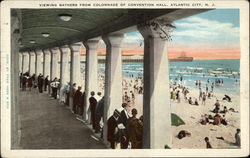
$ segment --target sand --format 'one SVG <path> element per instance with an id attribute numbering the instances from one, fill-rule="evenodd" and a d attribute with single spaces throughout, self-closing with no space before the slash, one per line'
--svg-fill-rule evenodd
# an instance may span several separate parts
<path id="1" fill-rule="evenodd" d="M 222 101 L 224 94 L 217 92 L 215 92 L 216 97 L 210 98 L 212 99 L 207 99 L 206 105 L 201 105 L 197 106 L 193 105 L 183 102 L 181 103 L 171 102 L 171 111 L 181 117 L 185 121 L 186 125 L 181 125 L 177 127 L 172 125 L 173 143 L 173 148 L 206 148 L 206 145 L 204 141 L 204 137 L 208 137 L 213 148 L 235 148 L 237 147 L 231 144 L 235 142 L 234 136 L 236 132 L 236 129 L 240 127 L 240 113 L 230 112 L 225 115 L 226 121 L 227 119 L 228 124 L 227 126 L 223 125 L 211 125 L 213 124 L 201 125 L 199 122 L 202 114 L 210 114 L 214 117 L 214 113 L 210 112 L 210 110 L 213 110 L 216 99 L 220 100 L 221 107 L 226 106 L 228 109 L 233 107 L 236 111 L 240 111 L 239 96 L 232 96 L 232 102 Z M 191 137 L 186 137 L 182 139 L 178 139 L 176 136 L 180 130 L 186 130 L 191 133 Z M 192 96 L 199 96 L 199 91 L 197 90 L 191 89 L 187 97 Z M 217 137 L 223 137 L 225 141 L 215 138 Z"/>
<path id="2" fill-rule="evenodd" d="M 204 140 L 205 137 L 208 137 L 213 148 L 221 149 L 222 148 L 239 148 L 232 144 L 236 141 L 234 137 L 237 128 L 240 128 L 240 97 L 239 95 L 230 95 L 232 102 L 222 101 L 224 94 L 218 90 L 214 90 L 214 95 L 211 99 L 207 99 L 206 105 L 201 105 L 201 101 L 198 101 L 200 105 L 199 106 L 191 105 L 184 101 L 184 97 L 182 93 L 180 93 L 181 101 L 179 104 L 177 101 L 171 101 L 171 113 L 177 114 L 185 123 L 185 125 L 176 126 L 172 126 L 172 131 L 173 141 L 172 148 L 190 148 L 199 149 L 206 148 L 206 144 Z M 226 121 L 227 119 L 228 124 L 227 126 L 223 125 L 211 125 L 213 124 L 201 125 L 199 122 L 201 118 L 201 115 L 207 114 L 216 115 L 210 111 L 214 109 L 214 105 L 217 99 L 219 100 L 221 105 L 219 110 L 223 110 L 223 106 L 227 106 L 227 109 L 233 108 L 237 111 L 239 111 L 239 113 L 231 112 L 231 111 L 225 115 Z M 135 94 L 135 101 L 134 105 L 131 105 L 131 109 L 135 107 L 138 111 L 138 119 L 142 115 L 143 105 L 143 94 Z M 187 94 L 187 98 L 192 97 L 194 102 L 194 98 L 198 99 L 199 93 L 199 89 L 192 89 L 188 88 L 190 93 Z M 191 133 L 191 137 L 186 137 L 182 139 L 179 139 L 176 137 L 180 130 L 185 130 Z M 104 86 L 103 84 L 104 80 L 99 78 L 99 91 L 104 92 Z M 218 139 L 215 137 L 223 137 L 225 140 Z M 127 82 L 132 79 L 126 78 Z"/>
<path id="3" fill-rule="evenodd" d="M 219 92 L 215 92 L 214 95 L 217 97 L 212 97 L 211 99 L 207 99 L 206 105 L 201 105 L 201 101 L 198 101 L 200 105 L 199 106 L 191 105 L 184 101 L 183 95 L 181 92 L 181 103 L 177 103 L 177 101 L 171 101 L 171 112 L 176 114 L 185 121 L 185 125 L 176 126 L 172 126 L 172 131 L 173 141 L 172 148 L 192 148 L 199 149 L 206 148 L 206 144 L 204 140 L 205 137 L 208 137 L 213 148 L 221 149 L 222 148 L 238 148 L 232 143 L 236 142 L 234 136 L 236 132 L 236 129 L 240 127 L 240 113 L 230 112 L 225 115 L 226 121 L 227 119 L 228 124 L 227 126 L 223 125 L 211 125 L 213 124 L 201 125 L 199 122 L 201 118 L 201 115 L 208 114 L 215 115 L 214 113 L 209 111 L 214 109 L 214 105 L 216 101 L 216 99 L 220 100 L 221 107 L 220 109 L 221 111 L 225 105 L 228 109 L 233 107 L 236 111 L 240 111 L 239 100 L 240 96 L 232 96 L 232 102 L 222 101 L 224 94 Z M 131 108 L 136 108 L 138 111 L 138 117 L 142 116 L 142 110 L 143 94 L 136 94 L 135 106 L 132 105 Z M 176 137 L 180 130 L 185 130 L 191 133 L 191 137 L 186 137 L 182 139 L 179 139 Z M 190 93 L 187 94 L 187 97 L 198 98 L 199 94 L 199 91 L 195 89 L 189 89 Z M 218 139 L 215 137 L 223 137 L 225 140 Z"/>

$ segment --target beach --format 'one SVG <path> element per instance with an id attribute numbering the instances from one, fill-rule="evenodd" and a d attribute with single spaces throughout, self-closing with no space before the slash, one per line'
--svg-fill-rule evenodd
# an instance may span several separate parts
<path id="1" fill-rule="evenodd" d="M 185 125 L 176 126 L 172 126 L 173 144 L 172 148 L 207 148 L 204 139 L 206 137 L 208 137 L 213 148 L 236 148 L 232 143 L 236 142 L 234 137 L 237 128 L 240 128 L 240 113 L 231 112 L 230 111 L 224 115 L 228 123 L 226 126 L 222 124 L 218 125 L 209 124 L 203 125 L 199 123 L 200 119 L 201 119 L 201 115 L 208 114 L 214 115 L 214 113 L 210 111 L 213 110 L 216 99 L 215 97 L 207 100 L 206 105 L 198 105 L 200 106 L 191 105 L 186 102 L 177 103 L 175 102 L 171 102 L 171 112 L 176 114 L 185 121 Z M 239 96 L 235 96 L 232 98 L 232 102 L 220 101 L 220 102 L 222 107 L 226 105 L 228 109 L 233 107 L 236 111 L 240 111 L 239 100 Z M 186 137 L 182 139 L 178 139 L 176 136 L 180 130 L 186 130 L 191 133 L 191 137 Z M 199 91 L 194 89 L 186 96 L 199 96 Z M 219 92 L 215 94 L 219 100 L 221 100 L 224 96 L 224 94 Z M 225 141 L 215 138 L 217 137 L 223 137 Z"/>
<path id="2" fill-rule="evenodd" d="M 237 61 L 229 61 L 229 63 L 224 62 L 224 65 L 218 63 L 222 62 L 217 60 L 218 64 L 213 61 L 213 65 L 208 65 L 202 67 L 202 61 L 198 61 L 198 63 L 184 63 L 175 63 L 170 66 L 170 93 L 175 86 L 175 92 L 179 90 L 180 92 L 180 103 L 176 100 L 171 100 L 171 113 L 175 114 L 181 118 L 185 123 L 185 124 L 177 126 L 172 126 L 172 133 L 173 139 L 172 148 L 188 148 L 186 149 L 192 148 L 199 149 L 206 148 L 206 144 L 203 138 L 208 137 L 213 148 L 221 149 L 222 148 L 239 148 L 234 145 L 236 129 L 240 127 L 240 109 L 239 80 L 240 76 Z M 131 98 L 130 90 L 134 95 L 134 101 L 129 103 L 130 109 L 135 108 L 138 110 L 138 119 L 143 113 L 143 93 L 138 93 L 138 89 L 134 90 L 134 84 L 138 87 L 143 87 L 143 79 L 142 64 L 134 63 L 123 65 L 123 97 L 126 91 L 130 100 Z M 203 114 L 215 116 L 215 113 L 211 112 L 215 108 L 214 104 L 219 100 L 221 111 L 225 105 L 228 109 L 233 108 L 236 112 L 229 111 L 225 114 L 219 113 L 221 116 L 224 115 L 228 125 L 222 125 L 224 124 L 216 125 L 210 124 L 202 125 L 200 122 Z M 203 92 L 206 92 L 206 87 L 208 87 L 208 92 L 212 91 L 211 83 L 215 83 L 214 85 L 212 97 L 206 99 L 206 105 L 202 105 L 202 101 L 199 98 L 199 86 Z M 99 90 L 104 95 L 104 69 L 103 65 L 99 65 L 98 74 Z M 182 92 L 182 87 L 188 88 L 187 98 L 192 97 L 193 101 L 197 99 L 199 104 L 198 106 L 189 104 L 187 100 L 184 99 L 184 95 Z M 187 136 L 181 139 L 177 138 L 178 133 L 182 130 L 184 130 L 192 134 L 191 136 Z M 226 93 L 232 98 L 232 103 L 222 99 Z M 201 86 L 194 85 L 196 81 L 201 82 Z M 235 66 L 232 68 L 228 66 L 233 63 Z M 217 84 L 216 81 L 220 80 L 221 83 Z M 204 63 L 208 63 L 208 61 L 204 61 Z"/>
<path id="3" fill-rule="evenodd" d="M 232 143 L 236 142 L 234 136 L 237 128 L 240 128 L 240 109 L 239 102 L 240 96 L 232 96 L 232 102 L 222 101 L 224 94 L 219 92 L 215 93 L 216 97 L 212 97 L 211 99 L 207 99 L 206 105 L 201 105 L 201 101 L 198 101 L 200 105 L 198 106 L 194 105 L 190 105 L 189 103 L 184 100 L 184 97 L 181 93 L 181 102 L 179 103 L 176 101 L 171 101 L 171 113 L 177 114 L 185 123 L 184 125 L 176 126 L 172 126 L 172 131 L 173 141 L 172 148 L 195 148 L 199 149 L 206 148 L 206 145 L 204 139 L 205 137 L 209 137 L 211 144 L 213 148 L 238 148 Z M 214 116 L 216 114 L 210 111 L 214 109 L 214 105 L 217 99 L 220 100 L 221 106 L 221 110 L 223 106 L 227 106 L 227 108 L 234 108 L 238 113 L 230 111 L 224 115 L 228 123 L 226 126 L 222 124 L 218 125 L 209 124 L 203 125 L 199 123 L 202 115 L 206 114 Z M 142 115 L 143 95 L 141 94 L 135 94 L 135 104 L 131 105 L 131 109 L 135 107 L 138 111 L 138 119 Z M 179 139 L 176 137 L 181 130 L 185 130 L 191 133 L 191 137 L 186 137 Z M 195 96 L 199 97 L 199 91 L 194 89 L 189 89 L 188 97 L 190 96 L 194 97 Z M 218 139 L 215 137 L 223 137 L 225 140 Z"/>

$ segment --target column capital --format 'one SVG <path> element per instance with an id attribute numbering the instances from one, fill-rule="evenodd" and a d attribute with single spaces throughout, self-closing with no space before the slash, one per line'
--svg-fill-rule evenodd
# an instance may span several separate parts
<path id="1" fill-rule="evenodd" d="M 63 45 L 65 46 L 59 47 L 61 52 L 64 53 L 68 53 L 70 50 L 69 46 L 67 45 Z"/>
<path id="2" fill-rule="evenodd" d="M 106 35 L 102 37 L 102 38 L 104 42 L 107 46 L 117 47 L 121 47 L 120 46 L 124 38 L 124 34 L 108 34 L 110 35 Z"/>
<path id="3" fill-rule="evenodd" d="M 163 40 L 168 41 L 172 40 L 171 37 L 171 33 L 175 27 L 173 24 L 166 19 L 162 18 L 158 19 L 155 19 L 148 21 L 145 22 L 137 25 L 137 28 L 144 38 L 145 39 L 152 37 L 157 38 L 161 38 Z"/>
<path id="4" fill-rule="evenodd" d="M 40 55 L 44 52 L 41 50 L 36 50 L 33 52 L 37 55 Z"/>
<path id="5" fill-rule="evenodd" d="M 79 53 L 80 48 L 82 45 L 82 43 L 80 42 L 72 44 L 69 46 L 72 52 L 78 52 Z"/>
<path id="6" fill-rule="evenodd" d="M 22 52 L 23 55 L 29 55 L 29 52 L 27 50 L 26 52 Z"/>
<path id="7" fill-rule="evenodd" d="M 49 49 L 43 49 L 44 54 L 50 54 L 51 52 L 51 50 Z"/>
<path id="8" fill-rule="evenodd" d="M 35 54 L 35 52 L 33 51 L 29 51 L 29 54 L 32 56 L 36 55 Z"/>
<path id="9" fill-rule="evenodd" d="M 86 49 L 94 50 L 98 48 L 100 42 L 99 41 L 101 40 L 97 39 L 99 40 L 87 40 L 87 41 L 83 43 Z"/>
<path id="10" fill-rule="evenodd" d="M 57 54 L 58 53 L 59 47 L 55 47 L 50 49 L 52 54 Z"/>

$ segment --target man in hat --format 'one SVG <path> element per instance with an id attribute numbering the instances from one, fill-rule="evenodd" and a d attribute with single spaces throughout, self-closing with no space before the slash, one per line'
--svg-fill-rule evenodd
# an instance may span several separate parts
<path id="1" fill-rule="evenodd" d="M 102 98 L 101 95 L 102 93 L 101 92 L 97 92 L 97 96 L 95 97 L 98 103 Z"/>
<path id="2" fill-rule="evenodd" d="M 241 144 L 240 133 L 240 129 L 238 128 L 236 129 L 235 138 L 235 145 L 239 146 L 240 148 Z"/>
<path id="3" fill-rule="evenodd" d="M 78 86 L 78 88 L 74 95 L 73 102 L 73 111 L 75 114 L 79 114 L 78 109 L 80 105 L 80 99 L 82 94 L 81 90 L 81 86 Z"/>
<path id="4" fill-rule="evenodd" d="M 79 114 L 82 118 L 83 115 L 83 112 L 85 108 L 86 104 L 85 106 L 85 92 L 83 92 L 80 98 L 79 107 Z"/>
<path id="5" fill-rule="evenodd" d="M 41 81 L 42 75 L 43 74 L 39 73 L 37 80 L 38 89 L 41 94 L 42 83 L 42 79 Z"/>
<path id="6" fill-rule="evenodd" d="M 129 118 L 128 111 L 129 111 L 129 107 L 127 103 L 123 103 L 122 105 L 123 109 L 121 112 L 121 114 L 118 120 L 118 124 L 121 124 L 125 127 L 127 126 L 127 122 Z M 121 140 L 121 147 L 122 149 L 126 149 L 128 148 L 128 144 L 129 142 L 127 138 L 128 138 L 127 136 L 127 132 L 126 127 L 125 129 L 125 133 L 124 138 L 125 139 Z"/>
<path id="7" fill-rule="evenodd" d="M 47 87 L 49 84 L 49 76 L 47 75 L 44 81 L 44 91 L 47 91 Z"/>
<path id="8" fill-rule="evenodd" d="M 93 90 L 91 93 L 91 97 L 89 98 L 90 108 L 89 106 L 91 114 L 92 127 L 95 131 L 96 127 L 95 118 L 95 114 L 97 102 L 96 98 L 94 97 L 95 93 Z"/>
<path id="9" fill-rule="evenodd" d="M 131 143 L 132 147 L 132 149 L 138 149 L 142 148 L 142 144 L 143 130 L 143 125 L 141 121 L 137 118 L 136 117 L 137 113 L 138 113 L 136 109 L 134 107 L 132 110 L 132 117 L 128 120 L 126 129 L 127 127 L 128 138 Z"/>
<path id="10" fill-rule="evenodd" d="M 70 82 L 68 82 L 65 89 L 65 105 L 69 106 L 69 102 L 70 92 Z"/>
<path id="11" fill-rule="evenodd" d="M 27 78 L 29 78 L 25 75 L 23 75 L 22 80 L 22 90 L 25 91 L 26 91 Z"/>
<path id="12" fill-rule="evenodd" d="M 115 134 L 115 130 L 117 127 L 117 121 L 120 115 L 120 112 L 119 111 L 115 109 L 115 110 L 112 116 L 108 119 L 107 124 L 108 129 L 107 134 L 107 140 L 110 142 L 112 150 L 113 149 L 115 149 L 115 141 L 117 141 L 116 138 Z"/>
<path id="13" fill-rule="evenodd" d="M 99 101 L 97 104 L 96 110 L 95 113 L 96 117 L 95 115 L 96 130 L 95 133 L 96 133 L 100 132 L 101 126 L 100 127 L 100 122 L 103 117 L 104 113 L 104 95 Z"/>
<path id="14" fill-rule="evenodd" d="M 121 114 L 118 120 L 118 123 L 122 123 L 126 128 L 127 124 L 127 120 L 129 119 L 128 110 L 129 108 L 127 103 L 122 103 L 122 105 L 123 111 L 122 109 Z"/>
<path id="15" fill-rule="evenodd" d="M 209 139 L 210 138 L 206 137 L 204 139 L 206 143 L 206 147 L 207 149 L 211 149 L 212 147 L 209 141 Z"/>
<path id="16" fill-rule="evenodd" d="M 40 78 L 39 82 L 41 83 L 38 83 L 39 88 L 39 92 L 42 93 L 43 93 L 43 89 L 44 79 L 43 75 L 41 75 Z"/>
<path id="17" fill-rule="evenodd" d="M 52 89 L 52 97 L 55 97 L 53 98 L 57 99 L 57 90 L 60 83 L 58 82 L 57 78 L 54 78 L 54 79 L 50 85 Z"/>

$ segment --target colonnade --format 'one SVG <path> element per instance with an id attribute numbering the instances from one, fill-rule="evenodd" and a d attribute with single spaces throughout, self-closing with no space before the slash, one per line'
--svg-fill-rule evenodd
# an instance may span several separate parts
<path id="1" fill-rule="evenodd" d="M 143 109 L 143 148 L 164 148 L 166 145 L 170 148 L 172 143 L 171 124 L 171 117 L 169 93 L 168 67 L 167 52 L 166 46 L 169 36 L 166 24 L 163 20 L 155 19 L 138 25 L 137 28 L 144 38 L 144 86 Z M 80 56 L 79 51 L 82 45 L 84 45 L 86 49 L 85 84 L 86 102 L 83 117 L 86 121 L 88 117 L 87 111 L 89 104 L 88 100 L 91 91 L 97 92 L 98 88 L 97 86 L 98 79 L 97 68 L 98 62 L 97 55 L 97 51 L 99 44 L 99 40 L 93 39 L 78 43 L 52 48 L 21 53 L 19 61 L 21 67 L 19 72 L 27 72 L 34 73 L 34 67 L 36 64 L 35 72 L 37 75 L 42 72 L 45 76 L 49 75 L 50 79 L 60 78 L 62 84 L 66 84 L 67 82 L 74 83 L 81 85 L 82 80 L 80 77 Z M 105 88 L 104 124 L 104 141 L 107 141 L 107 119 L 112 115 L 114 110 L 120 108 L 122 103 L 122 59 L 121 48 L 124 37 L 123 33 L 112 33 L 101 37 L 106 45 Z M 58 58 L 59 53 L 61 54 L 60 67 L 60 73 L 57 72 Z M 69 60 L 70 62 L 70 72 L 68 72 Z"/>

